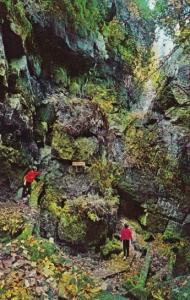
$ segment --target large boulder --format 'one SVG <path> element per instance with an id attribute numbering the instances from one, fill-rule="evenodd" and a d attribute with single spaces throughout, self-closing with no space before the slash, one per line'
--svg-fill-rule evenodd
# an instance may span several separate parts
<path id="1" fill-rule="evenodd" d="M 109 201 L 111 199 L 101 198 L 97 195 L 88 194 L 87 196 L 82 195 L 78 197 L 67 199 L 66 194 L 65 196 L 59 191 L 52 187 L 48 187 L 44 195 L 41 200 L 41 206 L 43 209 L 41 221 L 41 225 L 42 231 L 45 236 L 52 236 L 59 239 L 60 241 L 68 243 L 72 245 L 79 245 L 87 248 L 90 246 L 100 246 L 106 239 L 106 238 L 112 235 L 115 229 L 117 217 L 117 202 Z M 49 226 L 42 227 L 47 222 Z"/>
<path id="2" fill-rule="evenodd" d="M 105 241 L 106 237 L 114 232 L 116 223 L 116 215 L 117 209 L 110 206 L 108 201 L 107 204 L 105 200 L 95 196 L 89 196 L 87 197 L 82 197 L 70 200 L 66 202 L 61 214 L 58 230 L 59 239 L 75 244 L 82 244 L 88 246 L 96 246 L 100 244 Z"/>

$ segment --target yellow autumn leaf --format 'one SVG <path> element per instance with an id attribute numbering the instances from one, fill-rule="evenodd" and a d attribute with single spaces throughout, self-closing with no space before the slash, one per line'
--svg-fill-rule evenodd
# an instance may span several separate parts
<path id="1" fill-rule="evenodd" d="M 66 286 L 66 291 L 67 291 L 71 294 L 75 296 L 77 292 L 77 286 L 74 284 L 70 284 Z"/>
<path id="2" fill-rule="evenodd" d="M 95 295 L 101 291 L 101 288 L 99 287 L 94 287 L 96 288 L 91 288 L 90 293 L 94 295 Z"/>

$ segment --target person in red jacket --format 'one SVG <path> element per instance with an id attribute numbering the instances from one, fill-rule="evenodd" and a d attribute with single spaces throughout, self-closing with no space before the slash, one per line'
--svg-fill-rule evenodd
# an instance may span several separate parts
<path id="1" fill-rule="evenodd" d="M 121 231 L 120 236 L 121 239 L 123 243 L 124 259 L 125 260 L 129 255 L 129 251 L 130 241 L 132 241 L 132 232 L 128 225 L 126 224 L 125 224 Z"/>
<path id="2" fill-rule="evenodd" d="M 24 177 L 23 190 L 22 194 L 22 198 L 24 198 L 31 194 L 31 185 L 32 183 L 36 178 L 37 177 L 41 174 L 38 170 L 37 172 L 37 167 L 34 166 L 31 170 L 28 171 Z"/>

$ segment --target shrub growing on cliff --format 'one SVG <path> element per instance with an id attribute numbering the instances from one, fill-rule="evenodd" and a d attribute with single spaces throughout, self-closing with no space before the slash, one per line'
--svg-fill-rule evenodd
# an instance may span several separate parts
<path id="1" fill-rule="evenodd" d="M 82 220 L 79 215 L 73 215 L 73 212 L 71 212 L 67 211 L 68 207 L 67 205 L 66 205 L 62 212 L 60 221 L 59 226 L 59 235 L 62 235 L 63 233 L 63 240 L 64 238 L 68 241 L 75 242 L 79 242 L 84 240 L 86 233 L 87 227 L 85 223 Z"/>
<path id="2" fill-rule="evenodd" d="M 10 19 L 10 25 L 11 29 L 23 39 L 24 42 L 29 35 L 30 35 L 32 30 L 32 26 L 30 22 L 26 16 L 26 13 L 23 1 L 17 0 L 16 3 L 12 0 L 3 0 L 2 2 L 4 3 L 9 13 Z"/>
<path id="3" fill-rule="evenodd" d="M 115 90 L 107 87 L 106 85 L 102 84 L 97 84 L 91 81 L 90 81 L 86 84 L 85 89 L 85 94 L 92 99 L 92 102 L 97 103 L 100 107 L 103 112 L 107 114 L 111 113 L 113 109 L 113 104 L 116 103 L 116 94 Z"/>
<path id="4" fill-rule="evenodd" d="M 54 75 L 55 81 L 57 84 L 61 84 L 65 87 L 67 87 L 70 81 L 70 79 L 65 68 L 61 67 L 57 68 L 54 71 Z"/>
<path id="5" fill-rule="evenodd" d="M 117 180 L 117 177 L 121 175 L 121 170 L 119 166 L 109 161 L 104 157 L 101 157 L 103 158 L 95 161 L 94 161 L 89 169 L 89 173 L 93 181 L 98 184 L 99 187 L 101 191 L 104 195 L 108 195 L 108 199 L 110 196 L 110 202 L 111 200 L 111 195 L 113 191 L 113 187 Z"/>
<path id="6" fill-rule="evenodd" d="M 57 152 L 60 157 L 61 158 L 67 160 L 72 160 L 72 158 L 74 154 L 74 141 L 72 137 L 61 131 L 61 129 L 60 124 L 56 124 L 54 127 L 52 144 L 52 148 Z"/>
<path id="7" fill-rule="evenodd" d="M 41 200 L 41 205 L 49 211 L 55 216 L 59 218 L 61 214 L 61 207 L 59 206 L 61 197 L 61 194 L 51 186 L 48 186 L 45 191 L 45 194 Z"/>
<path id="8" fill-rule="evenodd" d="M 67 0 L 55 0 L 57 1 L 52 1 L 52 3 L 49 8 L 58 14 L 62 13 L 67 21 L 67 24 L 71 27 L 80 31 L 83 35 L 88 34 L 92 32 L 97 32 L 99 28 L 100 24 L 104 18 L 106 11 L 105 12 L 106 3 L 105 1 L 93 0 L 88 1 L 86 0 L 77 0 L 73 1 Z"/>
<path id="9" fill-rule="evenodd" d="M 101 253 L 104 258 L 108 258 L 111 254 L 117 254 L 121 252 L 122 250 L 121 242 L 114 238 L 115 239 L 109 240 L 111 239 L 107 239 L 105 244 L 102 247 L 101 245 L 100 251 Z"/>
<path id="10" fill-rule="evenodd" d="M 106 47 L 108 51 L 112 54 L 117 55 L 128 65 L 132 65 L 134 62 L 136 58 L 137 53 L 136 46 L 136 42 L 128 31 L 126 27 L 115 17 L 112 21 L 107 24 L 104 24 L 102 31 L 104 37 L 106 42 Z"/>

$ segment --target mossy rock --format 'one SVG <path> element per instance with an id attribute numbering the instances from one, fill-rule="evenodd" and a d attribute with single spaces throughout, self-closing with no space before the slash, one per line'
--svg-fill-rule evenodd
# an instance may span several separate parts
<path id="1" fill-rule="evenodd" d="M 26 13 L 23 2 L 18 0 L 16 4 L 11 1 L 3 1 L 5 4 L 9 13 L 10 23 L 11 30 L 16 34 L 21 37 L 22 40 L 25 41 L 27 37 L 31 34 L 32 28 L 32 26 L 30 22 L 26 16 Z"/>
<path id="2" fill-rule="evenodd" d="M 164 231 L 167 225 L 168 221 L 169 220 L 165 218 L 158 214 L 154 214 L 147 212 L 144 215 L 143 214 L 139 220 L 141 224 L 147 228 L 147 230 L 153 233 L 161 232 L 165 232 Z"/>
<path id="3" fill-rule="evenodd" d="M 178 247 L 175 246 L 173 247 L 176 254 L 176 259 L 174 265 L 173 272 L 174 276 L 179 276 L 182 274 L 189 274 L 190 270 L 190 246 L 188 241 L 185 241 L 181 239 L 181 241 Z"/>
<path id="4" fill-rule="evenodd" d="M 41 182 L 34 182 L 32 185 L 32 190 L 31 195 L 29 201 L 30 206 L 33 208 L 37 208 L 38 206 L 38 202 L 41 191 L 42 193 L 43 183 L 44 185 L 43 181 L 39 181 Z"/>
<path id="5" fill-rule="evenodd" d="M 92 246 L 100 244 L 101 242 L 105 240 L 109 230 L 113 230 L 114 224 L 114 220 L 115 212 L 112 208 L 112 211 L 107 203 L 106 205 L 105 199 L 90 195 L 86 197 L 79 197 L 71 200 L 67 200 L 61 212 L 60 217 L 60 221 L 58 227 L 58 235 L 60 239 L 74 244 L 81 244 L 87 246 Z M 113 216 L 112 222 L 110 221 Z"/>
<path id="6" fill-rule="evenodd" d="M 8 179 L 10 183 L 10 179 L 15 181 L 15 183 L 19 185 L 21 182 L 23 175 L 23 170 L 27 165 L 26 159 L 23 154 L 19 151 L 11 147 L 8 147 L 2 144 L 0 144 L 0 164 L 1 166 L 0 171 L 0 175 L 5 182 Z M 6 201 L 10 199 L 5 199 Z"/>
<path id="7" fill-rule="evenodd" d="M 58 234 L 60 239 L 63 240 L 74 243 L 78 243 L 82 242 L 85 238 L 87 230 L 87 226 L 83 220 L 81 219 L 79 215 L 74 215 L 67 213 L 63 212 L 61 215 L 61 217 L 58 229 Z"/>
<path id="8" fill-rule="evenodd" d="M 178 223 L 173 221 L 169 221 L 167 226 L 164 232 L 163 236 L 163 240 L 167 242 L 176 242 L 181 240 L 182 226 Z"/>
<path id="9" fill-rule="evenodd" d="M 11 147 L 7 147 L 6 145 L 0 144 L 0 161 L 3 160 L 1 161 L 6 161 L 8 165 L 16 164 L 20 162 L 22 159 L 21 155 L 19 151 Z"/>
<path id="10" fill-rule="evenodd" d="M 66 134 L 64 133 L 58 132 L 60 131 L 55 130 L 53 133 L 52 147 L 58 154 L 61 159 L 68 160 L 72 160 L 74 153 L 74 143 L 73 139 Z"/>
<path id="11" fill-rule="evenodd" d="M 88 138 L 84 137 L 80 137 L 82 138 L 77 138 L 75 141 L 76 152 L 75 155 L 76 159 L 78 159 L 86 161 L 90 161 L 90 160 L 97 151 L 98 147 L 97 141 L 95 138 L 91 137 Z"/>
<path id="12" fill-rule="evenodd" d="M 104 258 L 108 258 L 113 254 L 117 254 L 121 253 L 122 249 L 122 246 L 120 241 L 114 238 L 112 240 L 108 239 L 106 239 L 106 243 L 102 246 L 101 246 L 100 250 L 101 254 Z"/>
<path id="13" fill-rule="evenodd" d="M 50 185 L 49 186 L 45 188 L 45 193 L 40 202 L 40 204 L 43 209 L 47 209 L 50 213 L 57 218 L 60 218 L 62 209 L 61 208 L 61 196 L 60 192 Z"/>
<path id="14" fill-rule="evenodd" d="M 172 123 L 179 125 L 182 125 L 186 127 L 190 128 L 190 108 L 186 107 L 183 108 L 179 107 L 174 107 L 167 111 L 167 116 L 171 117 Z"/>
<path id="15" fill-rule="evenodd" d="M 98 150 L 98 143 L 95 137 L 90 137 L 88 138 L 84 137 L 80 137 L 76 139 L 70 136 L 63 132 L 61 126 L 60 126 L 56 123 L 53 133 L 52 146 L 54 150 L 62 160 L 83 160 L 87 162 L 90 162 L 94 155 Z"/>

